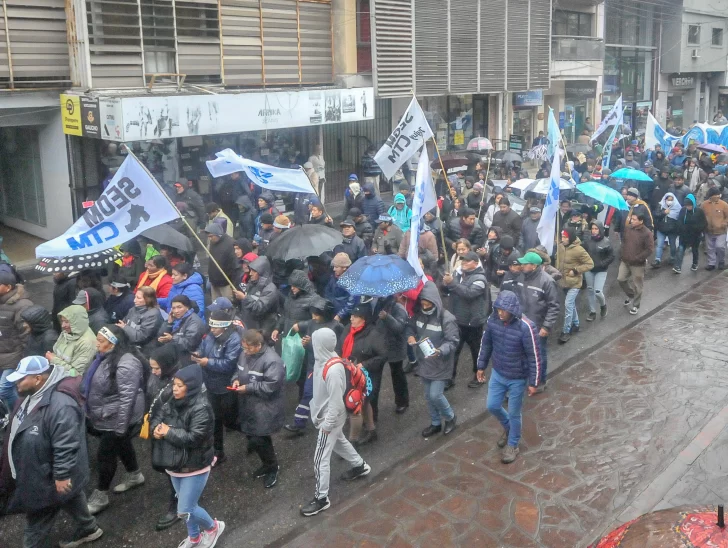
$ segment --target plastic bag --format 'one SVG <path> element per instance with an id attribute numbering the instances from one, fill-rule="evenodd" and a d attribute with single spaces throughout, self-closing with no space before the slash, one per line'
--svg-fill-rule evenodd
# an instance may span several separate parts
<path id="1" fill-rule="evenodd" d="M 300 375 L 305 354 L 305 350 L 302 344 L 300 335 L 291 330 L 282 340 L 282 347 L 281 356 L 286 368 L 286 380 L 290 382 L 294 382 L 298 380 Z"/>

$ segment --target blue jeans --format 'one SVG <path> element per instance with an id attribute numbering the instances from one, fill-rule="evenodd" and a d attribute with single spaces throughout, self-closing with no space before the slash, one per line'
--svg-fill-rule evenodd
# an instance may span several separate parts
<path id="1" fill-rule="evenodd" d="M 661 261 L 665 239 L 669 243 L 671 259 L 675 260 L 676 256 L 677 248 L 677 234 L 664 234 L 657 230 L 657 241 L 655 253 L 655 261 Z"/>
<path id="2" fill-rule="evenodd" d="M 590 312 L 595 313 L 597 312 L 597 300 L 600 306 L 606 306 L 606 300 L 603 292 L 607 276 L 607 271 L 602 272 L 587 272 L 584 274 L 587 285 L 587 295 Z"/>
<path id="3" fill-rule="evenodd" d="M 214 528 L 215 524 L 213 520 L 205 510 L 197 504 L 209 476 L 209 472 L 205 473 L 186 477 L 177 477 L 171 476 L 171 480 L 174 488 L 177 494 L 177 512 L 186 522 L 189 537 L 192 539 L 198 538 L 201 533 L 201 529 L 208 530 Z"/>
<path id="4" fill-rule="evenodd" d="M 539 380 L 539 384 L 543 384 L 546 380 L 547 374 L 547 352 L 548 336 L 544 337 L 539 336 L 538 339 L 540 352 L 541 356 L 542 364 L 541 374 Z"/>
<path id="5" fill-rule="evenodd" d="M 564 289 L 565 297 L 565 312 L 563 328 L 563 333 L 570 333 L 573 326 L 579 326 L 579 322 L 578 313 L 576 307 L 576 300 L 581 288 L 572 288 L 570 289 Z"/>
<path id="6" fill-rule="evenodd" d="M 441 417 L 444 417 L 447 422 L 454 418 L 455 414 L 444 394 L 444 390 L 446 381 L 442 380 L 429 380 L 422 378 L 425 394 L 425 396 L 431 418 L 431 425 L 436 426 L 441 425 Z"/>
<path id="7" fill-rule="evenodd" d="M 522 404 L 527 385 L 527 379 L 508 379 L 500 375 L 494 368 L 489 381 L 486 405 L 488 411 L 498 419 L 504 429 L 508 431 L 508 445 L 516 447 L 520 441 L 522 425 Z M 507 413 L 502 406 L 504 398 L 507 392 L 509 396 Z"/>
<path id="8" fill-rule="evenodd" d="M 6 379 L 15 369 L 5 369 L 0 377 L 0 400 L 3 400 L 6 404 L 11 412 L 13 409 L 18 396 L 15 383 L 9 382 Z"/>
<path id="9" fill-rule="evenodd" d="M 681 241 L 677 251 L 675 262 L 674 265 L 680 268 L 682 267 L 686 247 L 690 247 L 692 252 L 692 265 L 698 266 L 700 252 L 699 251 L 699 241 L 693 243 L 688 246 Z"/>

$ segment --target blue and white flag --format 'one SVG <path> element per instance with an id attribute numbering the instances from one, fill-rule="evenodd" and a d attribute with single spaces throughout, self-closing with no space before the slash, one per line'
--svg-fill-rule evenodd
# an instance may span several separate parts
<path id="1" fill-rule="evenodd" d="M 559 195 L 560 173 L 561 151 L 557 146 L 552 162 L 549 191 L 547 195 L 541 218 L 537 227 L 537 233 L 540 241 L 550 255 L 553 253 L 554 245 L 554 238 L 556 227 L 556 218 L 559 208 Z"/>
<path id="2" fill-rule="evenodd" d="M 424 282 L 428 281 L 419 263 L 419 252 L 418 250 L 420 221 L 426 212 L 437 206 L 437 199 L 431 173 L 430 162 L 428 157 L 427 148 L 424 146 L 420 157 L 417 170 L 412 210 L 409 247 L 408 251 L 407 260 Z"/>
<path id="3" fill-rule="evenodd" d="M 147 229 L 173 220 L 180 217 L 180 213 L 151 175 L 145 170 L 136 157 L 130 154 L 124 161 L 103 193 L 64 234 L 36 247 L 36 258 L 60 258 L 72 256 L 89 255 L 89 264 L 93 263 L 94 254 L 129 241 Z"/>
<path id="4" fill-rule="evenodd" d="M 547 130 L 549 143 L 548 144 L 548 156 L 553 157 L 555 150 L 560 148 L 561 135 L 559 126 L 554 116 L 553 109 L 549 107 L 549 116 L 547 124 Z"/>
<path id="5" fill-rule="evenodd" d="M 623 123 L 623 117 L 624 111 L 621 111 L 619 116 L 616 120 L 613 128 L 603 149 L 602 158 L 602 168 L 608 168 L 610 164 L 611 158 L 611 154 L 614 141 L 619 130 Z"/>
<path id="6" fill-rule="evenodd" d="M 623 120 L 623 110 L 622 97 L 621 94 L 610 111 L 601 121 L 599 126 L 591 137 L 591 141 L 596 140 L 609 126 L 614 124 L 621 125 L 622 122 L 617 120 Z"/>
<path id="7" fill-rule="evenodd" d="M 258 162 L 242 157 L 229 148 L 216 153 L 217 158 L 206 162 L 208 169 L 213 177 L 219 177 L 243 170 L 253 183 L 267 190 L 309 193 L 315 192 L 307 176 L 302 170 L 276 167 Z"/>

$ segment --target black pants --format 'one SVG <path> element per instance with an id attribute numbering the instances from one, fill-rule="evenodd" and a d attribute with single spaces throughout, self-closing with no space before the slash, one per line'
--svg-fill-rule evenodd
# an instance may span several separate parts
<path id="1" fill-rule="evenodd" d="M 248 445 L 248 450 L 257 454 L 261 460 L 262 464 L 268 469 L 273 470 L 278 467 L 277 459 L 271 436 L 253 436 L 247 435 Z"/>
<path id="2" fill-rule="evenodd" d="M 133 445 L 132 440 L 139 435 L 141 424 L 136 424 L 129 427 L 125 435 L 117 435 L 116 433 L 108 431 L 97 431 L 90 428 L 90 433 L 99 437 L 100 440 L 97 457 L 99 472 L 98 490 L 102 491 L 108 491 L 115 475 L 117 467 L 117 460 L 121 460 L 127 472 L 133 472 L 139 470 L 136 454 Z"/>
<path id="3" fill-rule="evenodd" d="M 36 511 L 26 513 L 26 526 L 24 531 L 23 542 L 24 548 L 32 548 L 51 547 L 50 534 L 58 513 L 61 509 L 70 516 L 76 524 L 78 532 L 92 533 L 96 528 L 96 520 L 88 511 L 88 505 L 85 493 L 82 489 L 78 494 L 59 506 L 53 506 Z"/>
<path id="4" fill-rule="evenodd" d="M 223 452 L 224 428 L 239 429 L 237 421 L 238 415 L 238 398 L 236 393 L 232 392 L 228 392 L 224 394 L 213 394 L 209 389 L 207 393 L 214 415 L 214 450 L 217 452 Z"/>
<path id="5" fill-rule="evenodd" d="M 454 381 L 456 376 L 458 363 L 461 352 L 465 344 L 468 345 L 471 353 L 473 374 L 477 372 L 477 360 L 480 349 L 484 327 L 482 326 L 474 326 L 458 325 L 460 332 L 460 340 L 454 356 L 453 373 L 452 377 Z"/>
<path id="6" fill-rule="evenodd" d="M 389 363 L 396 408 L 409 406 L 409 396 L 407 380 L 405 373 L 403 371 L 403 360 L 395 362 L 391 362 Z"/>

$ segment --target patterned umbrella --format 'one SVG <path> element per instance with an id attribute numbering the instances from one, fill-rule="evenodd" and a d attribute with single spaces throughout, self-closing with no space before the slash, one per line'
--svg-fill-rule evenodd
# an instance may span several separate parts
<path id="1" fill-rule="evenodd" d="M 116 260 L 122 256 L 120 252 L 112 248 L 96 253 L 60 258 L 41 258 L 35 268 L 42 272 L 61 272 L 70 273 L 90 269 L 101 268 L 110 263 Z"/>
<path id="2" fill-rule="evenodd" d="M 373 255 L 357 260 L 339 279 L 337 283 L 352 295 L 362 295 L 384 297 L 409 290 L 417 287 L 421 279 L 410 264 L 396 255 Z"/>
<path id="3" fill-rule="evenodd" d="M 484 137 L 477 137 L 470 140 L 467 145 L 466 149 L 470 151 L 484 151 L 493 150 L 493 146 L 490 140 Z"/>

